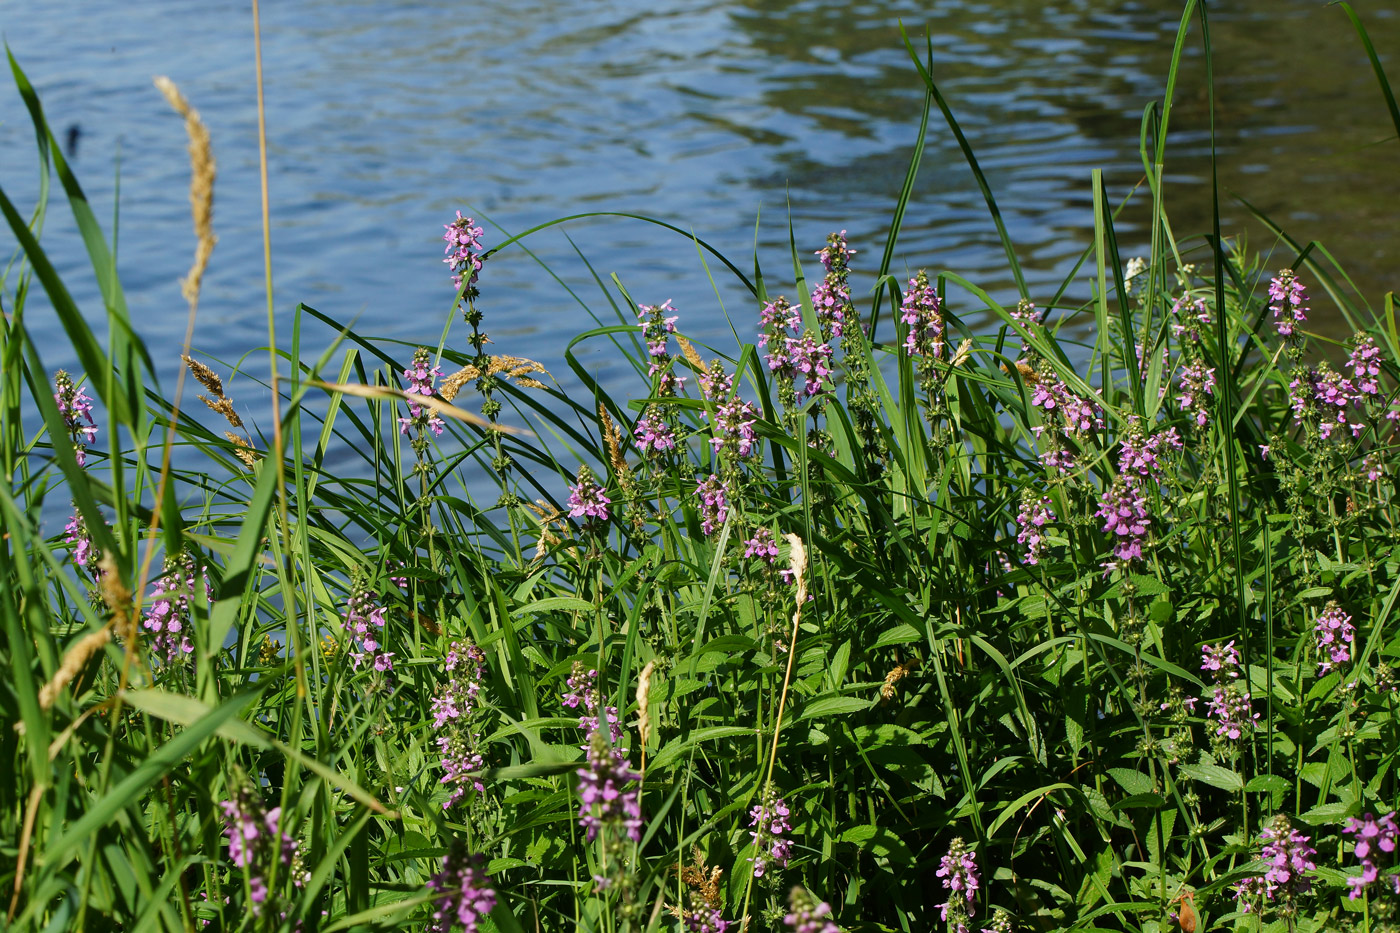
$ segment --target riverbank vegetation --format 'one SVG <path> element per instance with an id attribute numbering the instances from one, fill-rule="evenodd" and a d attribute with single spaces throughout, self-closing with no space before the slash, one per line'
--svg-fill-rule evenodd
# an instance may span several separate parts
<path id="1" fill-rule="evenodd" d="M 430 348 L 380 341 L 300 305 L 286 346 L 269 323 L 272 373 L 233 368 L 185 348 L 190 391 L 156 386 L 152 355 L 128 316 L 108 243 L 20 67 L 10 63 L 37 129 L 43 195 L 29 216 L 0 195 L 19 252 L 7 275 L 0 361 L 2 757 L 16 778 L 0 786 L 0 879 L 14 929 L 523 930 L 1398 930 L 1400 538 L 1394 451 L 1400 408 L 1400 343 L 1392 294 L 1371 305 L 1322 246 L 1276 234 L 1258 253 L 1217 230 L 1178 239 L 1162 208 L 1176 61 L 1205 11 L 1186 5 L 1164 99 L 1143 114 L 1143 184 L 1129 199 L 1150 218 L 1142 257 L 1119 253 L 1119 203 L 1093 175 L 1094 238 L 1058 294 L 1030 295 L 974 153 L 963 147 L 1000 230 L 1020 298 L 1003 304 L 932 257 L 902 257 L 896 241 L 933 113 L 962 135 L 934 80 L 932 47 L 908 46 L 927 93 L 913 157 L 884 243 L 793 243 L 789 256 L 755 256 L 749 271 L 697 240 L 700 261 L 748 289 L 732 346 L 703 346 L 684 335 L 705 295 L 631 295 L 623 270 L 580 299 L 613 323 L 574 337 L 558 373 L 491 339 L 494 264 L 527 261 L 528 234 L 494 243 L 472 217 L 446 218 L 442 340 Z M 55 177 L 82 233 L 106 314 L 77 306 L 37 237 Z M 209 205 L 215 167 L 199 117 L 169 84 L 161 87 L 190 127 L 197 255 L 185 285 L 192 322 L 214 241 Z M 630 393 L 607 392 L 575 353 L 602 343 L 635 371 Z M 29 330 L 55 314 L 83 371 L 55 373 Z M 1313 333 L 1322 306 L 1356 333 L 1339 346 Z M 323 354 L 302 355 L 313 328 L 336 335 Z M 850 271 L 874 276 L 873 294 L 853 294 Z"/>

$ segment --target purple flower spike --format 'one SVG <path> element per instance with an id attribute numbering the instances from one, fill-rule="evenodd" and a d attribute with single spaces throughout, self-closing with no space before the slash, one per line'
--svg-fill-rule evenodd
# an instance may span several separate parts
<path id="1" fill-rule="evenodd" d="M 1310 874 L 1317 868 L 1313 858 L 1317 852 L 1310 844 L 1310 838 L 1292 827 L 1287 817 L 1280 813 L 1260 834 L 1261 848 L 1259 857 L 1269 865 L 1264 875 L 1245 878 L 1236 885 L 1235 896 L 1243 912 L 1250 913 L 1261 907 L 1264 901 L 1280 901 L 1280 912 L 1293 913 L 1297 895 L 1307 893 L 1311 887 Z"/>
<path id="2" fill-rule="evenodd" d="M 817 252 L 826 271 L 825 279 L 813 290 L 812 299 L 823 341 L 828 342 L 843 337 L 849 320 L 855 317 L 848 284 L 849 260 L 857 251 L 849 249 L 845 237 L 846 230 L 839 233 L 833 233 L 828 236 L 827 246 Z"/>
<path id="3" fill-rule="evenodd" d="M 610 516 L 610 498 L 605 495 L 604 491 L 595 481 L 592 473 L 587 466 L 580 466 L 576 484 L 570 488 L 568 503 L 570 517 L 586 519 L 585 526 L 590 527 L 597 523 L 606 523 Z"/>
<path id="4" fill-rule="evenodd" d="M 497 896 L 483 867 L 483 858 L 479 855 L 469 855 L 455 845 L 444 858 L 441 871 L 430 879 L 428 886 L 434 894 L 435 911 L 429 929 L 435 933 L 445 933 L 459 923 L 467 933 L 476 933 L 481 920 L 489 915 L 496 906 Z"/>
<path id="5" fill-rule="evenodd" d="M 714 421 L 715 435 L 710 441 L 715 454 L 728 453 L 741 459 L 749 457 L 754 453 L 756 435 L 753 427 L 760 414 L 752 402 L 742 402 L 736 398 L 717 406 Z"/>
<path id="6" fill-rule="evenodd" d="M 754 532 L 753 536 L 745 541 L 745 558 L 757 557 L 770 567 L 776 563 L 780 552 L 772 531 L 765 527 L 760 527 Z"/>
<path id="7" fill-rule="evenodd" d="M 75 503 L 75 510 L 64 530 L 64 541 L 72 550 L 73 564 L 95 580 L 100 579 L 102 572 L 100 568 L 101 552 L 94 544 L 85 522 Z"/>
<path id="8" fill-rule="evenodd" d="M 1051 500 L 1047 497 L 1042 497 L 1038 500 L 1028 498 L 1024 500 L 1017 518 L 1018 528 L 1017 542 L 1026 546 L 1025 563 L 1032 565 L 1038 564 L 1046 543 L 1042 530 L 1047 523 L 1055 521 L 1056 517 L 1051 507 Z"/>
<path id="9" fill-rule="evenodd" d="M 765 792 L 762 803 L 753 807 L 750 814 L 751 835 L 757 854 L 749 860 L 753 863 L 753 876 L 760 879 L 770 867 L 786 868 L 791 856 L 791 840 L 784 835 L 791 830 L 790 811 L 782 798 L 776 796 L 771 790 Z"/>
<path id="10" fill-rule="evenodd" d="M 949 924 L 949 929 L 955 933 L 970 933 L 969 923 L 976 913 L 975 897 L 979 884 L 979 871 L 973 850 L 967 846 L 961 838 L 953 838 L 947 855 L 940 858 L 940 867 L 936 873 L 949 893 L 948 900 L 940 906 L 942 919 Z"/>
<path id="11" fill-rule="evenodd" d="M 1318 617 L 1314 624 L 1315 641 L 1319 656 L 1319 675 L 1326 674 L 1337 665 L 1347 663 L 1351 658 L 1350 649 L 1354 640 L 1355 630 L 1350 618 L 1335 601 L 1328 603 L 1324 610 Z"/>
<path id="12" fill-rule="evenodd" d="M 926 275 L 921 272 L 916 278 L 910 279 L 901 307 L 901 321 L 910 327 L 905 343 L 905 349 L 910 355 L 939 359 L 944 357 L 944 322 L 941 310 L 941 301 L 935 288 L 929 283 Z"/>
<path id="13" fill-rule="evenodd" d="M 152 633 L 150 648 L 154 656 L 167 665 L 173 665 L 193 653 L 194 647 L 188 636 L 193 618 L 192 607 L 198 571 L 193 557 L 187 552 L 165 560 L 165 572 L 156 582 L 151 598 L 151 604 L 143 619 L 143 628 Z M 209 588 L 207 578 L 205 582 L 206 593 Z"/>
<path id="14" fill-rule="evenodd" d="M 1214 394 L 1215 381 L 1214 368 L 1207 367 L 1201 359 L 1184 366 L 1178 378 L 1178 399 L 1181 410 L 1192 416 L 1198 427 L 1206 427 L 1209 419 L 1208 410 Z"/>
<path id="15" fill-rule="evenodd" d="M 1214 685 L 1207 700 L 1207 717 L 1215 722 L 1214 737 L 1229 747 L 1257 726 L 1258 714 L 1252 711 L 1252 696 L 1236 682 L 1240 675 L 1241 661 L 1233 640 L 1221 646 L 1204 646 L 1202 650 L 1202 670 L 1210 672 Z"/>
<path id="16" fill-rule="evenodd" d="M 246 872 L 254 916 L 262 916 L 269 895 L 266 879 L 275 861 L 284 866 L 292 866 L 299 847 L 289 834 L 280 831 L 281 807 L 266 809 L 261 800 L 248 791 L 240 789 L 231 799 L 220 803 L 225 819 L 224 834 L 228 840 L 230 861 Z M 305 874 L 294 871 L 291 876 L 295 885 L 300 886 L 308 879 Z"/>
<path id="17" fill-rule="evenodd" d="M 714 474 L 697 483 L 696 493 L 700 498 L 700 513 L 702 520 L 702 532 L 709 537 L 726 522 L 729 513 L 728 498 L 729 488 Z"/>
<path id="18" fill-rule="evenodd" d="M 832 911 L 830 905 L 813 897 L 804 887 L 793 887 L 789 897 L 790 912 L 784 916 L 784 925 L 792 933 L 840 933 L 839 927 L 830 919 Z"/>
<path id="19" fill-rule="evenodd" d="M 461 290 L 463 276 L 469 276 L 466 295 L 470 300 L 478 293 L 475 287 L 482 264 L 482 258 L 479 252 L 482 248 L 483 227 L 475 226 L 472 218 L 464 216 L 457 210 L 457 218 L 453 223 L 445 225 L 446 257 L 443 261 L 451 269 L 454 289 Z"/>
<path id="20" fill-rule="evenodd" d="M 1286 269 L 1280 272 L 1278 276 L 1271 280 L 1269 291 L 1270 305 L 1278 334 L 1285 338 L 1293 338 L 1296 324 L 1306 323 L 1309 309 L 1305 289 L 1292 270 Z"/>
<path id="21" fill-rule="evenodd" d="M 348 599 L 344 628 L 351 635 L 352 645 L 349 655 L 353 665 L 357 668 L 368 659 L 376 671 L 384 672 L 392 669 L 392 653 L 378 652 L 382 646 L 379 640 L 386 623 L 385 609 L 377 604 L 376 598 L 368 591 L 360 589 Z"/>
<path id="22" fill-rule="evenodd" d="M 601 693 L 597 685 L 598 672 L 586 668 L 582 662 L 576 661 L 566 682 L 569 691 L 560 696 L 564 707 L 573 709 L 582 708 L 578 724 L 588 737 L 600 728 L 600 719 L 597 713 L 601 707 L 608 727 L 609 744 L 617 745 L 622 736 L 617 709 L 611 706 L 603 707 Z"/>
<path id="23" fill-rule="evenodd" d="M 639 419 L 633 432 L 638 442 L 638 446 L 642 453 L 654 456 L 676 448 L 676 439 L 673 431 L 664 419 L 656 406 L 651 406 L 643 418 Z"/>
<path id="24" fill-rule="evenodd" d="M 1113 551 L 1116 561 L 1107 565 L 1108 569 L 1125 565 L 1142 558 L 1142 548 L 1151 521 L 1144 496 L 1137 483 L 1121 480 L 1103 494 L 1096 516 L 1104 519 L 1103 532 L 1109 535 L 1114 543 Z"/>
<path id="25" fill-rule="evenodd" d="M 1381 351 L 1372 338 L 1364 334 L 1358 334 L 1354 337 L 1353 348 L 1346 367 L 1351 370 L 1351 377 L 1358 391 L 1363 394 L 1374 396 L 1379 395 L 1381 390 L 1378 378 L 1381 373 Z"/>
<path id="26" fill-rule="evenodd" d="M 579 826 L 585 830 L 587 840 L 591 842 L 603 831 L 614 826 L 635 843 L 640 841 L 642 823 L 638 783 L 642 775 L 631 769 L 624 752 L 611 746 L 601 729 L 595 729 L 590 736 L 585 767 L 578 770 L 579 810 Z"/>
<path id="27" fill-rule="evenodd" d="M 87 446 L 95 441 L 98 429 L 92 414 L 92 400 L 87 396 L 86 389 L 75 386 L 70 376 L 60 369 L 55 375 L 54 381 L 55 391 L 54 398 L 72 441 L 77 464 L 85 466 Z"/>
<path id="28" fill-rule="evenodd" d="M 432 701 L 433 728 L 440 732 L 435 741 L 439 750 L 440 764 L 444 773 L 440 782 L 452 789 L 442 808 L 449 809 L 463 797 L 469 787 L 484 793 L 485 787 L 478 777 L 471 776 L 485 766 L 479 735 L 470 726 L 478 710 L 484 673 L 484 653 L 473 642 L 453 642 L 446 656 L 444 665 L 449 677 Z"/>
<path id="29" fill-rule="evenodd" d="M 643 329 L 643 334 L 651 361 L 648 375 L 654 376 L 667 368 L 672 359 L 668 351 L 669 335 L 676 332 L 675 324 L 679 316 L 667 313 L 674 310 L 671 306 L 671 299 L 660 305 L 638 305 L 637 317 Z"/>
<path id="30" fill-rule="evenodd" d="M 1211 672 L 1214 680 L 1219 684 L 1239 678 L 1240 656 L 1233 639 L 1222 646 L 1208 645 L 1202 647 L 1202 670 Z"/>
<path id="31" fill-rule="evenodd" d="M 1349 898 L 1355 900 L 1381 878 L 1379 852 L 1394 857 L 1400 838 L 1400 826 L 1397 822 L 1395 811 L 1377 819 L 1370 813 L 1366 813 L 1363 819 L 1349 818 L 1343 832 L 1355 838 L 1354 852 L 1360 863 L 1360 874 L 1346 878 L 1351 887 Z M 1384 884 L 1400 896 L 1400 874 L 1391 873 Z"/>
<path id="32" fill-rule="evenodd" d="M 434 393 L 434 382 L 441 374 L 441 369 L 431 366 L 431 355 L 427 349 L 420 348 L 415 351 L 411 367 L 402 372 L 409 385 L 404 391 L 409 398 L 407 403 L 410 416 L 398 418 L 402 434 L 409 435 L 416 429 L 419 433 L 428 428 L 436 436 L 441 436 L 446 423 L 421 402 L 415 401 L 415 397 L 431 397 Z"/>

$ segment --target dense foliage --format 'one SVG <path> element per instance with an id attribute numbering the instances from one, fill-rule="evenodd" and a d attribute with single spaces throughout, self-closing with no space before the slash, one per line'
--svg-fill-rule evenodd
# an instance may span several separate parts
<path id="1" fill-rule="evenodd" d="M 716 256 L 753 294 L 741 346 L 706 348 L 684 338 L 688 298 L 634 300 L 617 278 L 599 292 L 619 320 L 574 339 L 562 374 L 489 342 L 492 264 L 523 258 L 459 213 L 446 227 L 450 320 L 436 349 L 372 340 L 300 306 L 294 342 L 321 324 L 339 335 L 316 360 L 281 351 L 271 430 L 250 431 L 213 361 L 186 358 L 208 413 L 155 390 L 149 355 L 131 326 L 104 238 L 19 66 L 13 68 L 38 130 L 42 171 L 57 173 L 82 231 L 111 326 L 103 347 L 54 270 L 28 221 L 0 194 L 22 254 L 5 287 L 0 425 L 5 540 L 0 545 L 0 755 L 17 778 L 0 786 L 0 871 L 14 928 L 618 930 L 1393 930 L 1400 927 L 1396 840 L 1400 562 L 1396 468 L 1400 344 L 1389 294 L 1379 323 L 1322 252 L 1277 233 L 1268 269 L 1237 240 L 1174 241 L 1160 206 L 1170 92 L 1143 132 L 1152 250 L 1121 263 L 1102 177 L 1094 176 L 1096 240 L 1060 294 L 1006 306 L 951 271 L 893 276 L 899 225 L 923 152 L 921 135 L 883 252 L 834 232 L 810 261 L 795 248 L 781 288 Z M 25 327 L 36 285 L 44 290 L 86 374 L 52 373 Z M 572 352 L 583 341 L 608 341 L 636 370 L 630 398 L 606 393 Z M 1323 302 L 1358 330 L 1342 348 L 1316 337 L 1309 319 Z M 186 288 L 193 315 L 212 240 L 195 196 L 200 249 Z M 41 522 L 72 501 L 71 521 L 56 535 Z M 875 283 L 868 308 L 857 307 L 851 276 Z M 200 189 L 199 118 L 186 108 Z M 931 106 L 947 107 L 917 55 Z"/>

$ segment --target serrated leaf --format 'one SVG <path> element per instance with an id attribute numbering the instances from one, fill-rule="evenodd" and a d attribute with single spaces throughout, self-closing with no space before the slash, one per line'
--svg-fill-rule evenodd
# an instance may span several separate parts
<path id="1" fill-rule="evenodd" d="M 526 604 L 515 609 L 513 615 L 517 617 L 527 614 L 554 611 L 591 612 L 597 609 L 593 603 L 574 597 L 550 597 Z"/>
<path id="2" fill-rule="evenodd" d="M 922 641 L 925 637 L 910 624 L 901 624 L 885 630 L 879 635 L 873 644 L 872 648 L 878 648 L 895 645 L 912 643 Z"/>
<path id="3" fill-rule="evenodd" d="M 1137 808 L 1144 809 L 1155 809 L 1164 805 L 1164 799 L 1160 794 L 1148 792 L 1150 793 L 1135 794 L 1124 798 L 1112 804 L 1112 810 L 1133 809 Z"/>
<path id="4" fill-rule="evenodd" d="M 835 715 L 843 715 L 868 709 L 873 705 L 872 701 L 860 698 L 847 696 L 826 696 L 812 701 L 805 705 L 799 720 Z"/>
<path id="5" fill-rule="evenodd" d="M 1357 808 L 1356 801 L 1346 801 L 1344 802 L 1335 802 L 1317 806 L 1298 816 L 1298 820 L 1313 826 L 1340 822 L 1344 818 L 1354 815 Z"/>
<path id="6" fill-rule="evenodd" d="M 702 647 L 696 656 L 714 652 L 725 653 L 740 652 L 750 652 L 756 650 L 760 646 L 753 638 L 740 634 L 727 634 L 715 638 Z"/>
<path id="7" fill-rule="evenodd" d="M 1245 787 L 1243 777 L 1236 772 L 1218 765 L 1210 764 L 1180 765 L 1181 773 L 1197 781 L 1225 790 L 1235 792 L 1243 791 Z"/>
<path id="8" fill-rule="evenodd" d="M 1120 787 L 1130 795 L 1140 795 L 1153 792 L 1154 786 L 1152 779 L 1148 776 L 1140 772 L 1124 768 L 1109 768 L 1109 775 L 1118 783 Z"/>
<path id="9" fill-rule="evenodd" d="M 720 739 L 754 735 L 754 730 L 750 728 L 727 726 L 698 728 L 686 736 L 673 739 L 649 762 L 649 770 L 664 768 L 691 749 L 699 744 Z"/>
<path id="10" fill-rule="evenodd" d="M 892 831 L 885 827 L 862 825 L 847 829 L 838 838 L 837 842 L 850 843 L 881 858 L 885 858 L 897 863 L 906 863 L 912 861 L 912 854 L 905 843 Z"/>

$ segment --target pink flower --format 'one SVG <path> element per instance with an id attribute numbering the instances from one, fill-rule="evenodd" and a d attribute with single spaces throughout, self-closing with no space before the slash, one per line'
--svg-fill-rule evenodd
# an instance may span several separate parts
<path id="1" fill-rule="evenodd" d="M 435 436 L 441 436 L 446 423 L 426 406 L 415 400 L 415 397 L 431 397 L 434 393 L 434 381 L 442 374 L 438 367 L 430 368 L 431 358 L 428 349 L 420 348 L 414 354 L 411 367 L 402 371 L 409 384 L 404 391 L 408 398 L 409 417 L 399 417 L 402 434 L 407 435 L 414 429 L 421 431 L 426 428 L 431 430 Z"/>
<path id="2" fill-rule="evenodd" d="M 1284 269 L 1270 282 L 1269 295 L 1271 302 L 1269 308 L 1273 313 L 1276 329 L 1279 335 L 1286 338 L 1293 338 L 1295 325 L 1307 322 L 1308 302 L 1304 287 L 1291 269 Z"/>
<path id="3" fill-rule="evenodd" d="M 461 290 L 463 275 L 469 275 L 467 297 L 474 298 L 478 292 L 475 287 L 482 264 L 482 258 L 477 251 L 481 250 L 484 230 L 476 225 L 471 217 L 464 218 L 457 210 L 457 220 L 445 226 L 446 233 L 443 238 L 447 243 L 445 263 L 451 268 L 454 289 Z"/>
<path id="4" fill-rule="evenodd" d="M 76 461 L 79 466 L 85 466 L 87 446 L 94 442 L 98 429 L 92 414 L 93 405 L 84 388 L 76 387 L 67 373 L 61 370 L 55 374 L 54 383 L 56 390 L 54 396 L 57 407 L 63 418 L 73 444 Z"/>

